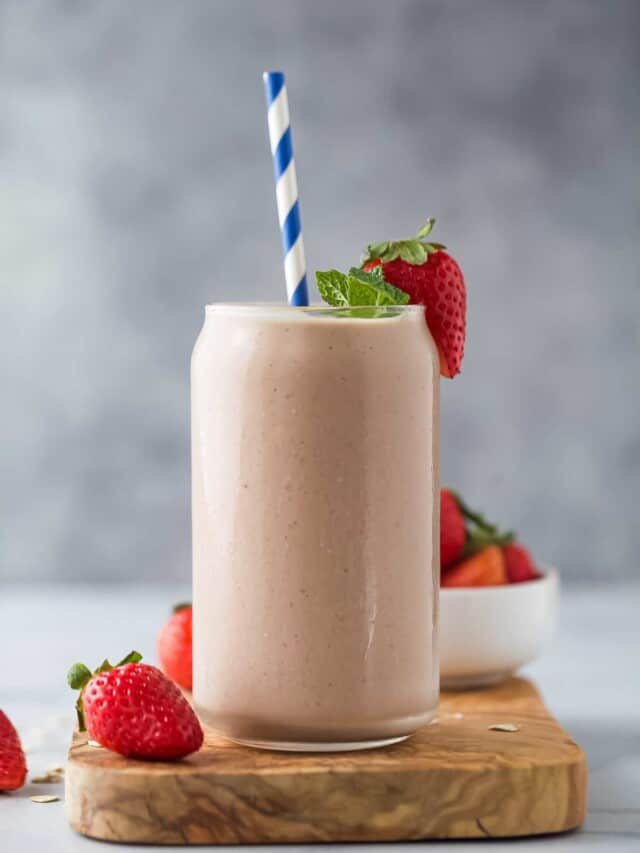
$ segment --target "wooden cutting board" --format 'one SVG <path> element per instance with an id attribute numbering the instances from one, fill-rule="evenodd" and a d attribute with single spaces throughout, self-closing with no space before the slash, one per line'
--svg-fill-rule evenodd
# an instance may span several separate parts
<path id="1" fill-rule="evenodd" d="M 580 826 L 585 813 L 587 771 L 583 752 L 548 713 L 537 690 L 526 679 L 514 678 L 501 685 L 478 691 L 443 694 L 438 718 L 404 743 L 381 749 L 337 754 L 299 754 L 259 751 L 226 742 L 207 732 L 202 750 L 179 763 L 152 763 L 128 760 L 106 750 L 88 746 L 86 734 L 74 733 L 69 753 L 66 780 L 66 811 L 72 827 L 82 834 L 109 841 L 167 844 L 358 841 L 383 841 L 438 838 L 486 838 L 561 832 Z M 510 723 L 519 728 L 514 732 L 490 730 L 490 725 Z"/>

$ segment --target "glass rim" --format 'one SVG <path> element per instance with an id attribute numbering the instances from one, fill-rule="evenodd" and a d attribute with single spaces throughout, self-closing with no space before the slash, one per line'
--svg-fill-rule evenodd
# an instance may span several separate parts
<path id="1" fill-rule="evenodd" d="M 327 314 L 331 315 L 340 314 L 350 316 L 350 312 L 357 311 L 373 311 L 398 315 L 424 312 L 425 306 L 417 304 L 393 305 L 369 305 L 333 306 L 326 304 L 318 304 L 306 306 L 292 306 L 286 303 L 272 302 L 248 301 L 226 302 L 206 303 L 205 308 L 206 314 L 225 314 L 229 313 L 254 314 L 268 314 L 285 313 L 290 316 L 304 314 L 311 314 L 318 315 Z"/>

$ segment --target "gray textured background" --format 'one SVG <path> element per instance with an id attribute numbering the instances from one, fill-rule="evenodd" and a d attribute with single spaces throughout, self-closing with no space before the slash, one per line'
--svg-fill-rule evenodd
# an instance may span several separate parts
<path id="1" fill-rule="evenodd" d="M 448 243 L 466 273 L 469 296 L 469 332 L 464 374 L 443 388 L 443 474 L 470 499 L 519 531 L 538 556 L 554 560 L 569 578 L 636 575 L 640 548 L 637 505 L 640 453 L 637 419 L 639 321 L 638 224 L 640 217 L 640 2 L 633 0 L 386 2 L 109 0 L 68 2 L 0 1 L 0 303 L 2 307 L 0 525 L 0 572 L 3 579 L 117 579 L 189 576 L 188 360 L 206 302 L 221 298 L 281 298 L 283 283 L 260 71 L 271 66 L 287 70 L 309 267 L 347 266 L 368 240 L 409 235 L 432 212 L 439 217 L 436 238 Z"/>

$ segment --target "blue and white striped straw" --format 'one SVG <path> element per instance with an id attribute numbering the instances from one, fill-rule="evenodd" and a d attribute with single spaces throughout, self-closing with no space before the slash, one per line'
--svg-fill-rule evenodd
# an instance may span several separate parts
<path id="1" fill-rule="evenodd" d="M 304 250 L 301 228 L 297 183 L 291 137 L 290 120 L 287 94 L 284 73 L 275 71 L 263 73 L 268 112 L 268 125 L 271 151 L 273 159 L 276 188 L 277 208 L 283 248 L 285 277 L 289 304 L 293 306 L 308 306 L 308 296 Z"/>

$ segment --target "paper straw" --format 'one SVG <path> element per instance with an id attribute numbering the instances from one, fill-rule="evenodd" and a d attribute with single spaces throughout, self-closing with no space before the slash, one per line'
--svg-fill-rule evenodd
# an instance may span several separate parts
<path id="1" fill-rule="evenodd" d="M 303 240 L 301 228 L 297 183 L 292 145 L 288 101 L 284 73 L 275 71 L 263 73 L 268 112 L 268 125 L 271 151 L 273 159 L 276 190 L 277 208 L 283 248 L 285 277 L 289 304 L 293 306 L 308 306 L 308 295 Z"/>

